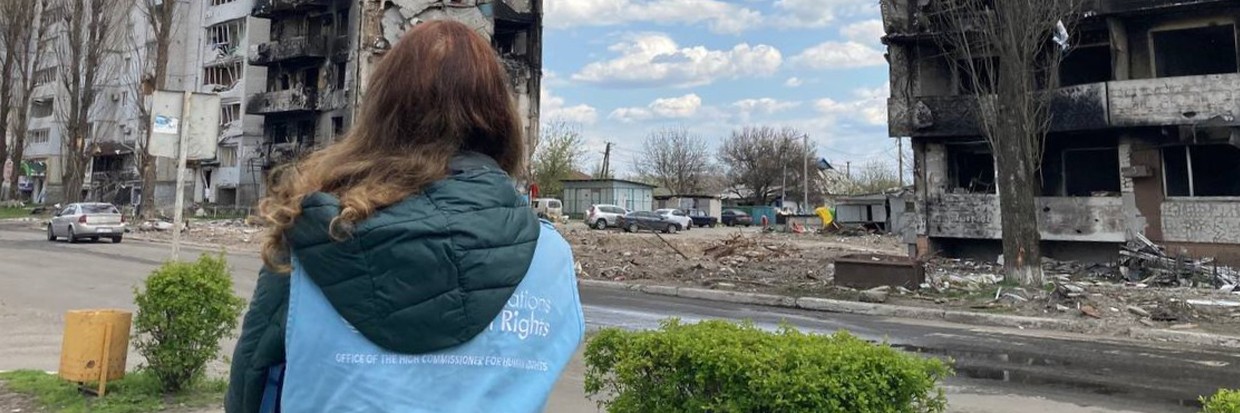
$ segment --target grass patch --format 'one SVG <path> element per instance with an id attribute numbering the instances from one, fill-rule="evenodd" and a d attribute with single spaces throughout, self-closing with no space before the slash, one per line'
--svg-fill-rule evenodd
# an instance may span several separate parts
<path id="1" fill-rule="evenodd" d="M 35 216 L 31 214 L 32 209 L 24 208 L 2 207 L 4 208 L 0 208 L 0 219 L 22 218 L 26 217 L 30 217 Z"/>
<path id="2" fill-rule="evenodd" d="M 51 412 L 60 413 L 143 413 L 222 405 L 227 382 L 223 380 L 203 380 L 180 394 L 170 395 L 161 394 L 158 380 L 152 375 L 142 372 L 129 373 L 121 380 L 108 383 L 107 395 L 101 398 L 85 395 L 79 391 L 76 384 L 67 382 L 54 375 L 39 371 L 14 371 L 0 374 L 0 380 L 5 382 L 11 391 L 33 396 L 39 405 Z"/>

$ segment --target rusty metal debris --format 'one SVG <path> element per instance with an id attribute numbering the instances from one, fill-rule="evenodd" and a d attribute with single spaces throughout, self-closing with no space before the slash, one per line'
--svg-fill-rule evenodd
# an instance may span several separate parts
<path id="1" fill-rule="evenodd" d="M 1208 286 L 1225 288 L 1230 291 L 1240 284 L 1240 271 L 1215 264 L 1212 258 L 1197 259 L 1169 254 L 1164 248 L 1154 243 L 1138 233 L 1135 239 L 1121 249 L 1120 269 L 1125 278 L 1130 281 L 1159 286 L 1176 286 L 1193 287 Z"/>

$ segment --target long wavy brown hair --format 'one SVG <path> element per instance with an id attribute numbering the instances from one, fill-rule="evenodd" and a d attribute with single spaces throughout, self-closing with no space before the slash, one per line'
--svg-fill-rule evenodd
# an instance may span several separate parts
<path id="1" fill-rule="evenodd" d="M 349 228 L 381 209 L 420 192 L 424 187 L 447 176 L 452 157 L 466 150 L 491 156 L 509 174 L 521 173 L 525 154 L 520 121 L 510 94 L 509 79 L 488 41 L 464 24 L 450 21 L 435 21 L 416 25 L 375 66 L 359 114 L 347 136 L 340 141 L 272 174 L 274 182 L 260 205 L 260 214 L 269 226 L 261 253 L 265 264 L 272 270 L 288 272 L 290 256 L 285 234 L 302 214 L 301 202 L 309 195 L 319 191 L 337 196 L 341 203 L 340 215 L 331 222 L 330 232 L 337 240 L 347 238 Z"/>

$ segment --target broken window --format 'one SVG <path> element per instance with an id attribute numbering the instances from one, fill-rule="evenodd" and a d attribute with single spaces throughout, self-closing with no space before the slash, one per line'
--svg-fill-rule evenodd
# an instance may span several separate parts
<path id="1" fill-rule="evenodd" d="M 288 133 L 287 123 L 276 123 L 271 126 L 271 140 L 273 144 L 284 144 L 292 142 L 291 138 Z"/>
<path id="2" fill-rule="evenodd" d="M 958 80 L 957 84 L 958 94 L 963 95 L 990 94 L 995 81 L 994 72 L 998 67 L 998 57 L 990 57 L 988 58 L 973 58 L 971 65 L 967 59 L 961 59 L 956 62 Z"/>
<path id="3" fill-rule="evenodd" d="M 52 116 L 54 112 L 54 98 L 50 97 L 46 98 L 37 98 L 33 100 L 29 115 L 33 118 L 44 118 Z"/>
<path id="4" fill-rule="evenodd" d="M 30 143 L 34 144 L 43 143 L 48 143 L 50 136 L 50 129 L 37 129 L 35 130 L 29 130 L 26 140 Z"/>
<path id="5" fill-rule="evenodd" d="M 306 36 L 308 31 L 308 19 L 304 17 L 279 20 L 272 25 L 272 39 L 276 41 L 286 40 L 287 39 Z"/>
<path id="6" fill-rule="evenodd" d="M 212 85 L 221 86 L 226 89 L 234 86 L 236 82 L 241 79 L 243 72 L 243 67 L 240 61 L 232 63 L 219 65 L 204 68 L 204 85 Z"/>
<path id="7" fill-rule="evenodd" d="M 1157 77 L 1190 76 L 1212 74 L 1237 73 L 1236 41 L 1235 25 L 1227 24 L 1176 30 L 1151 31 Z"/>
<path id="8" fill-rule="evenodd" d="M 1043 196 L 1089 197 L 1094 196 L 1119 196 L 1121 183 L 1119 162 L 1118 141 L 1114 136 L 1085 133 L 1076 134 L 1055 134 L 1047 137 L 1040 171 Z"/>
<path id="9" fill-rule="evenodd" d="M 1225 144 L 1215 145 L 1173 146 L 1163 148 L 1164 176 L 1167 196 L 1176 197 L 1209 197 L 1240 196 L 1240 148 Z"/>
<path id="10" fill-rule="evenodd" d="M 336 13 L 336 18 L 337 24 L 339 28 L 336 33 L 339 36 L 348 36 L 348 9 L 344 9 L 346 10 L 341 10 Z"/>
<path id="11" fill-rule="evenodd" d="M 1080 41 L 1064 57 L 1059 67 L 1060 85 L 1069 86 L 1110 81 L 1113 80 L 1112 59 L 1109 32 L 1102 30 L 1081 32 Z"/>
<path id="12" fill-rule="evenodd" d="M 233 167 L 237 166 L 237 147 L 233 146 L 220 146 L 217 157 L 221 167 Z"/>
<path id="13" fill-rule="evenodd" d="M 58 73 L 58 67 L 49 67 L 47 68 L 41 69 L 34 71 L 34 81 L 36 86 L 47 84 L 49 84 L 55 81 Z"/>
<path id="14" fill-rule="evenodd" d="M 221 105 L 221 127 L 226 128 L 233 123 L 240 120 L 241 114 L 241 104 L 239 103 L 225 104 Z"/>
<path id="15" fill-rule="evenodd" d="M 345 88 L 347 77 L 347 62 L 339 62 L 335 64 L 335 86 L 337 90 L 342 90 Z"/>
<path id="16" fill-rule="evenodd" d="M 345 118 L 339 117 L 331 118 L 331 133 L 339 136 L 345 134 Z"/>
<path id="17" fill-rule="evenodd" d="M 989 148 L 983 145 L 950 145 L 948 150 L 950 183 L 954 192 L 975 193 L 996 193 L 994 158 Z"/>
<path id="18" fill-rule="evenodd" d="M 917 62 L 917 89 L 916 93 L 918 97 L 941 96 L 947 96 L 952 94 L 952 78 L 951 65 L 948 60 L 938 56 L 919 59 Z M 924 53 L 931 53 L 927 50 L 923 50 Z"/>
<path id="19" fill-rule="evenodd" d="M 300 145 L 306 147 L 312 147 L 315 142 L 315 122 L 312 120 L 298 122 L 298 133 L 297 140 Z"/>
<path id="20" fill-rule="evenodd" d="M 220 23 L 206 28 L 206 39 L 208 51 L 207 61 L 211 61 L 234 55 L 240 47 L 241 42 L 244 37 L 245 19 L 241 18 Z"/>

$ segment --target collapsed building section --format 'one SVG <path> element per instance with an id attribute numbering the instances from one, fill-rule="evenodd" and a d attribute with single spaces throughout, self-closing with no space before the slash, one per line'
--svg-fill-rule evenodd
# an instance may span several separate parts
<path id="1" fill-rule="evenodd" d="M 1240 51 L 1236 43 L 1239 5 L 1223 0 L 1139 1 L 1102 0 L 1090 3 L 1058 70 L 1061 87 L 1053 92 L 1050 129 L 1042 159 L 1038 222 L 1046 255 L 1059 259 L 1114 260 L 1121 245 L 1145 237 L 1185 256 L 1214 257 L 1218 263 L 1240 266 L 1240 167 Z M 996 58 L 955 56 L 936 39 L 942 34 L 926 16 L 937 0 L 883 0 L 882 7 L 891 72 L 890 136 L 911 136 L 915 151 L 916 206 L 913 232 L 906 237 L 919 253 L 993 258 L 1001 252 L 1001 230 L 993 156 L 976 118 L 977 86 L 961 73 L 959 58 Z"/>
<path id="2" fill-rule="evenodd" d="M 343 0 L 258 0 L 252 16 L 270 19 L 270 41 L 254 46 L 249 57 L 249 64 L 267 67 L 266 91 L 250 96 L 246 106 L 247 113 L 264 116 L 264 139 L 258 159 L 264 171 L 295 159 L 300 155 L 332 141 L 333 137 L 344 132 L 348 115 L 350 44 L 351 2 Z"/>
<path id="3" fill-rule="evenodd" d="M 491 40 L 512 79 L 512 93 L 521 113 L 528 141 L 537 136 L 541 66 L 541 0 L 389 0 L 360 2 L 343 0 L 257 0 L 251 15 L 270 20 L 270 41 L 251 49 L 249 64 L 267 67 L 267 91 L 250 96 L 246 106 L 246 113 L 264 116 L 264 144 L 260 158 L 265 171 L 295 159 L 305 153 L 330 143 L 346 131 L 366 92 L 367 80 L 375 64 L 410 27 L 424 21 L 446 19 L 463 22 Z"/>

